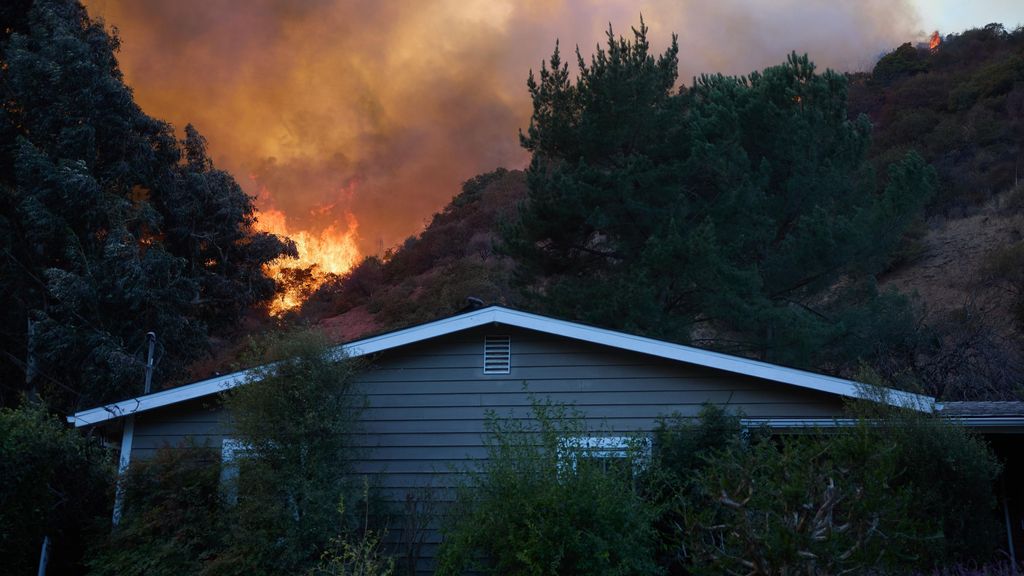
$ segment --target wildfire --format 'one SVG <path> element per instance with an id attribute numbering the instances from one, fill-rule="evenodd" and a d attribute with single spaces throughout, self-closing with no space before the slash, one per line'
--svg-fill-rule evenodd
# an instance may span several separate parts
<path id="1" fill-rule="evenodd" d="M 271 314 L 280 315 L 299 306 L 333 274 L 344 274 L 358 263 L 360 255 L 358 247 L 358 219 L 350 212 L 346 212 L 346 228 L 342 231 L 332 223 L 318 234 L 305 230 L 289 230 L 286 214 L 278 210 L 268 209 L 260 212 L 257 224 L 258 229 L 292 239 L 297 244 L 298 258 L 280 258 L 265 265 L 265 271 L 279 283 L 281 290 L 270 305 Z"/>
<path id="2" fill-rule="evenodd" d="M 939 48 L 942 42 L 942 39 L 939 32 L 936 29 L 931 35 L 929 41 L 929 49 L 934 52 Z"/>

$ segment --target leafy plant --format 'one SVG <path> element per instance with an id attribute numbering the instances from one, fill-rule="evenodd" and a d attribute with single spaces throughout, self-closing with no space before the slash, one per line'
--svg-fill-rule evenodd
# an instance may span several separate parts
<path id="1" fill-rule="evenodd" d="M 88 562 L 90 576 L 202 574 L 211 561 L 223 552 L 228 524 L 221 490 L 220 452 L 190 441 L 184 446 L 159 448 L 152 458 L 134 461 L 123 479 L 124 501 L 120 524 L 111 530 L 109 524 L 102 524 Z"/>
<path id="2" fill-rule="evenodd" d="M 885 408 L 875 403 L 852 406 L 854 426 L 779 436 L 739 431 L 736 418 L 709 406 L 696 423 L 678 419 L 663 423 L 655 437 L 663 443 L 655 453 L 655 471 L 648 476 L 648 496 L 664 509 L 659 525 L 665 549 L 663 562 L 675 573 L 817 574 L 906 572 L 959 561 L 991 559 L 993 536 L 994 480 L 1000 469 L 988 447 L 962 429 L 937 417 Z M 722 433 L 717 438 L 708 434 L 715 429 Z"/>
<path id="3" fill-rule="evenodd" d="M 0 552 L 3 556 L 4 571 L 14 574 L 36 573 L 44 538 L 51 541 L 49 569 L 51 573 L 73 573 L 80 572 L 86 532 L 97 518 L 109 513 L 105 496 L 113 474 L 110 455 L 96 437 L 84 437 L 35 404 L 25 404 L 16 409 L 0 408 Z"/>
<path id="4" fill-rule="evenodd" d="M 651 523 L 654 513 L 634 489 L 634 468 L 641 461 L 639 452 L 632 448 L 619 466 L 605 466 L 601 460 L 593 458 L 582 439 L 589 434 L 580 415 L 564 406 L 534 400 L 531 419 L 501 419 L 492 413 L 487 422 L 487 459 L 468 472 L 468 481 L 458 490 L 458 499 L 449 513 L 439 554 L 438 575 L 457 575 L 470 568 L 486 574 L 527 575 L 589 574 L 596 575 L 659 573 L 654 561 L 655 536 Z"/>
<path id="5" fill-rule="evenodd" d="M 516 221 L 504 230 L 504 249 L 517 260 L 516 281 L 534 305 L 555 315 L 670 340 L 687 341 L 699 328 L 707 345 L 757 356 L 785 365 L 844 367 L 903 348 L 914 327 L 906 298 L 876 290 L 875 276 L 886 268 L 904 233 L 932 194 L 935 172 L 915 153 L 902 154 L 886 167 L 888 181 L 881 187 L 867 161 L 871 125 L 864 116 L 852 121 L 847 114 L 847 78 L 830 70 L 820 74 L 806 56 L 791 55 L 784 63 L 743 77 L 701 76 L 683 90 L 677 90 L 678 50 L 676 40 L 661 54 L 652 53 L 644 23 L 627 39 L 608 32 L 607 43 L 588 60 L 577 54 L 578 75 L 574 80 L 557 47 L 538 75 L 528 78 L 534 113 L 521 143 L 533 156 L 528 172 L 529 195 Z M 863 309 L 886 315 L 864 315 Z"/>
<path id="6" fill-rule="evenodd" d="M 236 455 L 238 504 L 231 508 L 232 519 L 225 552 L 210 569 L 215 573 L 274 574 L 284 572 L 305 572 L 315 565 L 332 534 L 341 534 L 355 521 L 351 517 L 343 519 L 336 513 L 339 497 L 351 502 L 358 501 L 358 488 L 351 484 L 352 464 L 358 453 L 353 440 L 365 399 L 353 386 L 353 379 L 362 365 L 357 360 L 338 357 L 321 334 L 310 332 L 278 334 L 258 343 L 255 356 L 270 363 L 257 370 L 248 383 L 231 390 L 225 401 L 236 441 L 245 448 Z"/>
<path id="7" fill-rule="evenodd" d="M 311 576 L 391 576 L 394 572 L 394 561 L 383 553 L 382 541 L 387 535 L 386 531 L 375 531 L 370 524 L 370 494 L 368 481 L 364 479 L 362 522 L 358 529 L 351 530 L 331 539 L 317 566 L 309 572 Z M 347 515 L 343 496 L 338 503 L 338 514 L 344 521 Z"/>

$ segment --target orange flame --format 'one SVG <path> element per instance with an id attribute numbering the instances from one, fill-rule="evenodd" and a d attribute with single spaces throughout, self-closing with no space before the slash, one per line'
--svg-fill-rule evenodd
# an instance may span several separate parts
<path id="1" fill-rule="evenodd" d="M 942 38 L 937 30 L 931 34 L 929 41 L 929 49 L 932 51 L 936 51 L 942 43 Z"/>
<path id="2" fill-rule="evenodd" d="M 296 243 L 298 258 L 279 258 L 265 265 L 265 270 L 282 288 L 270 305 L 270 314 L 278 316 L 299 306 L 332 275 L 344 274 L 358 263 L 360 256 L 358 245 L 358 221 L 352 212 L 346 212 L 347 227 L 343 232 L 332 223 L 318 234 L 305 230 L 293 230 L 289 228 L 286 215 L 279 210 L 269 209 L 260 212 L 256 226 L 259 230 L 287 237 Z"/>

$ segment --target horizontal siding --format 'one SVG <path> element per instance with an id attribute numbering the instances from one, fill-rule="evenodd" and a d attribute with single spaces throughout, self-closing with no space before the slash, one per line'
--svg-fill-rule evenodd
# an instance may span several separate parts
<path id="1" fill-rule="evenodd" d="M 474 467 L 486 454 L 481 444 L 488 410 L 501 418 L 530 419 L 531 394 L 573 406 L 587 417 L 590 427 L 601 432 L 648 432 L 656 426 L 658 418 L 676 413 L 693 418 L 707 402 L 722 405 L 751 417 L 824 418 L 840 415 L 841 402 L 833 396 L 774 383 L 583 343 L 499 328 L 477 330 L 379 355 L 373 367 L 360 380 L 369 405 L 362 417 L 363 436 L 359 441 L 368 451 L 358 467 L 359 472 L 380 474 L 380 496 L 398 506 L 408 492 L 423 486 L 433 486 L 436 501 L 446 502 L 454 496 L 453 488 L 467 477 L 460 471 Z M 488 334 L 512 336 L 511 374 L 483 375 L 483 337 Z M 424 567 L 431 566 L 433 547 L 424 548 Z M 439 542 L 440 534 L 430 533 L 428 541 Z"/>
<path id="2" fill-rule="evenodd" d="M 713 403 L 755 418 L 827 418 L 841 415 L 842 402 L 832 395 L 566 339 L 498 326 L 481 328 L 377 354 L 371 367 L 359 377 L 358 389 L 368 401 L 355 442 L 363 450 L 355 472 L 372 475 L 379 494 L 395 511 L 403 509 L 407 495 L 431 491 L 439 504 L 452 500 L 455 488 L 486 454 L 482 436 L 489 410 L 502 418 L 530 419 L 532 395 L 575 406 L 597 433 L 648 433 L 661 417 L 676 414 L 694 418 L 705 403 Z M 188 435 L 217 447 L 225 431 L 225 414 L 220 410 L 195 402 L 138 416 L 134 453 L 144 458 L 162 445 L 179 445 Z M 486 335 L 511 336 L 511 373 L 499 375 L 483 375 L 483 342 Z M 431 568 L 440 534 L 431 530 L 420 566 L 427 572 Z"/>
<path id="3" fill-rule="evenodd" d="M 182 446 L 189 438 L 198 446 L 207 446 L 219 452 L 224 435 L 226 414 L 217 402 L 206 399 L 199 399 L 140 414 L 136 418 L 132 449 L 132 458 L 150 458 L 158 449 L 166 447 L 174 448 Z"/>

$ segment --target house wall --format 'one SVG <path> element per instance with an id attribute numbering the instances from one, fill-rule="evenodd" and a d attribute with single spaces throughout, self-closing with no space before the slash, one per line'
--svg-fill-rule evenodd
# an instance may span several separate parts
<path id="1" fill-rule="evenodd" d="M 505 326 L 487 326 L 380 353 L 359 380 L 359 388 L 368 398 L 358 443 L 366 449 L 357 471 L 373 476 L 382 496 L 400 511 L 407 503 L 407 496 L 420 497 L 428 487 L 437 501 L 448 500 L 462 470 L 484 455 L 482 435 L 488 409 L 500 417 L 529 418 L 531 393 L 577 407 L 593 427 L 604 433 L 646 432 L 655 428 L 657 417 L 677 413 L 694 417 L 706 402 L 723 405 L 753 418 L 827 418 L 841 416 L 842 402 L 836 396 L 786 385 Z M 227 415 L 212 402 L 199 400 L 137 416 L 132 457 L 147 457 L 160 445 L 179 445 L 187 435 L 217 447 L 229 426 Z M 511 335 L 511 373 L 500 375 L 483 375 L 483 342 L 486 335 Z M 440 537 L 436 531 L 428 531 L 421 566 L 428 571 Z M 401 538 L 398 527 L 391 536 Z"/>

